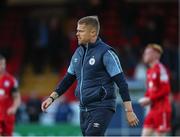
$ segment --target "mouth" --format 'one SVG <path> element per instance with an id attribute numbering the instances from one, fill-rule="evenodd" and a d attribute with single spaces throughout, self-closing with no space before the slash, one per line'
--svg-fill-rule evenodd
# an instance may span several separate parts
<path id="1" fill-rule="evenodd" d="M 81 40 L 79 37 L 78 39 L 79 43 Z"/>

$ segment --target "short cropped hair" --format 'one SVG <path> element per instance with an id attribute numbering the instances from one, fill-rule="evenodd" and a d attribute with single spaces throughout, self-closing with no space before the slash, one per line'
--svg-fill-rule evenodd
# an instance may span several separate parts
<path id="1" fill-rule="evenodd" d="M 89 25 L 95 28 L 97 32 L 97 36 L 99 33 L 100 29 L 100 25 L 99 20 L 97 16 L 87 16 L 85 17 L 84 17 L 80 19 L 79 18 L 78 24 L 82 24 Z"/>
<path id="2" fill-rule="evenodd" d="M 4 56 L 0 54 L 0 60 L 5 60 L 5 57 Z"/>
<path id="3" fill-rule="evenodd" d="M 163 50 L 161 46 L 159 44 L 153 43 L 151 43 L 147 45 L 147 48 L 151 48 L 156 51 L 161 55 L 163 54 Z"/>

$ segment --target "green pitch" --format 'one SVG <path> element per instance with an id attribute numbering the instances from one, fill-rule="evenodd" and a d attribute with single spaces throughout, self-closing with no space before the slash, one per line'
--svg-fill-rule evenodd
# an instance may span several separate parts
<path id="1" fill-rule="evenodd" d="M 59 124 L 47 126 L 48 125 L 31 124 L 17 124 L 15 127 L 14 135 L 27 136 L 80 136 L 81 134 L 80 127 L 78 126 L 76 126 L 68 124 Z"/>

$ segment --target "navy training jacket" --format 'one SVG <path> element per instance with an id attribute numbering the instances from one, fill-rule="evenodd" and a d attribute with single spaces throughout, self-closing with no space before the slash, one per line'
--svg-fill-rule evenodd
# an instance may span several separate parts
<path id="1" fill-rule="evenodd" d="M 88 44 L 85 46 L 80 45 L 76 50 L 71 60 L 70 68 L 68 69 L 68 73 L 75 75 L 78 82 L 75 92 L 75 96 L 80 100 L 80 109 L 86 111 L 91 110 L 97 108 L 109 108 L 115 110 L 116 105 L 116 101 L 115 84 L 112 80 L 105 67 L 103 63 L 103 55 L 109 50 L 114 50 L 113 48 L 106 44 L 99 38 L 98 38 L 96 42 L 92 44 L 92 43 Z"/>

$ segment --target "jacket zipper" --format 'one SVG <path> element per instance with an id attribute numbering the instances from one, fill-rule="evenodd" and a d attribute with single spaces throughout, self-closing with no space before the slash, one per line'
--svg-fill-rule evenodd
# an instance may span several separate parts
<path id="1" fill-rule="evenodd" d="M 82 64 L 81 73 L 81 77 L 80 90 L 80 99 L 82 104 L 85 105 L 83 103 L 82 90 L 83 79 L 83 75 L 84 63 L 87 53 L 88 49 L 88 45 L 87 43 L 87 48 L 85 52 L 84 59 L 83 57 Z M 86 107 L 86 109 L 87 109 L 87 108 Z"/>

